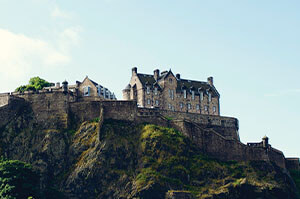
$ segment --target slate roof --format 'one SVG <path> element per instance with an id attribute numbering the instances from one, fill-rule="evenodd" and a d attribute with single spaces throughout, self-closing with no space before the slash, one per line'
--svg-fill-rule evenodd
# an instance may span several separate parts
<path id="1" fill-rule="evenodd" d="M 215 87 L 210 85 L 206 82 L 200 81 L 191 80 L 183 79 L 179 79 L 181 80 L 177 80 L 177 87 L 176 92 L 181 92 L 182 88 L 185 86 L 187 90 L 191 91 L 190 90 L 192 87 L 196 91 L 195 94 L 199 94 L 198 91 L 199 88 L 203 89 L 203 91 L 207 91 L 211 90 L 213 96 L 220 96 L 218 92 Z M 153 75 L 145 74 L 138 73 L 137 75 L 143 86 L 146 86 L 146 84 L 153 86 L 157 81 L 155 80 Z M 171 73 L 171 71 L 165 73 L 159 77 L 158 82 L 164 79 L 167 75 Z"/>

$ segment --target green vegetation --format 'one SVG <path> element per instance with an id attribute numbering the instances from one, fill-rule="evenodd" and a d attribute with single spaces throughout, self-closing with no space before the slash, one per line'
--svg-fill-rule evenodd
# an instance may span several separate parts
<path id="1" fill-rule="evenodd" d="M 39 198 L 39 175 L 34 171 L 30 165 L 20 161 L 16 160 L 7 160 L 1 159 L 0 162 L 0 198 L 7 199 L 22 199 L 31 197 L 34 198 Z"/>
<path id="2" fill-rule="evenodd" d="M 286 190 L 288 195 L 291 191 L 285 183 L 285 178 L 280 169 L 275 165 L 261 161 L 245 162 L 238 163 L 234 161 L 224 162 L 209 158 L 201 153 L 197 147 L 186 137 L 176 130 L 171 128 L 167 128 L 154 125 L 137 125 L 127 122 L 109 120 L 105 120 L 100 135 L 100 139 L 104 147 L 101 152 L 100 156 L 103 161 L 96 163 L 99 167 L 97 172 L 102 173 L 101 182 L 96 189 L 95 193 L 101 193 L 101 197 L 106 198 L 113 197 L 110 192 L 119 192 L 124 194 L 122 187 L 129 184 L 133 185 L 131 190 L 127 190 L 124 198 L 128 197 L 128 193 L 133 198 L 146 199 L 154 198 L 163 199 L 169 190 L 179 190 L 191 193 L 197 198 L 201 199 L 212 198 L 222 198 L 222 196 L 229 198 L 239 198 L 241 193 L 245 193 L 254 198 L 259 197 L 264 198 L 265 194 L 271 198 L 281 198 L 280 193 L 277 197 L 278 189 Z M 81 169 L 85 167 L 88 168 L 94 159 L 88 160 L 94 149 L 90 148 L 83 152 L 76 166 Z M 101 198 L 98 194 L 93 197 Z M 84 180 L 88 183 L 88 179 Z M 98 187 L 102 187 L 100 191 Z M 89 129 L 87 125 L 85 128 Z"/>
<path id="3" fill-rule="evenodd" d="M 15 91 L 21 92 L 28 91 L 34 91 L 44 89 L 42 88 L 51 86 L 51 83 L 47 82 L 46 80 L 42 79 L 39 77 L 34 77 L 30 79 L 28 84 L 26 85 L 21 86 L 15 89 Z"/>

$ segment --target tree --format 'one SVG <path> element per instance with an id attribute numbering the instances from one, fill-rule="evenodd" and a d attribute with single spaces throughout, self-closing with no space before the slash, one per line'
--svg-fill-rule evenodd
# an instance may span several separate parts
<path id="1" fill-rule="evenodd" d="M 1 159 L 0 162 L 0 199 L 23 199 L 27 198 L 31 196 L 35 198 L 39 198 L 39 176 L 32 168 L 29 164 L 16 160 L 5 160 Z"/>
<path id="2" fill-rule="evenodd" d="M 14 90 L 20 92 L 29 91 L 34 91 L 43 89 L 44 87 L 48 87 L 53 85 L 53 84 L 46 81 L 47 80 L 41 79 L 41 78 L 37 76 L 38 77 L 34 77 L 30 78 L 29 83 L 29 84 L 20 86 Z"/>

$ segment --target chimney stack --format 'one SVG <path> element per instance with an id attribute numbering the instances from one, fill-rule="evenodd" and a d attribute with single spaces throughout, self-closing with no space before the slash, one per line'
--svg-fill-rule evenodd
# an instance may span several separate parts
<path id="1" fill-rule="evenodd" d="M 154 71 L 154 79 L 157 81 L 160 75 L 160 71 L 161 70 L 157 69 L 155 70 Z"/>
<path id="2" fill-rule="evenodd" d="M 176 77 L 179 81 L 180 79 L 180 74 L 178 73 L 177 75 L 176 73 Z"/>
<path id="3" fill-rule="evenodd" d="M 132 76 L 137 75 L 137 67 L 133 67 L 132 70 Z"/>
<path id="4" fill-rule="evenodd" d="M 208 83 L 212 86 L 213 86 L 213 77 L 208 77 L 207 80 Z"/>

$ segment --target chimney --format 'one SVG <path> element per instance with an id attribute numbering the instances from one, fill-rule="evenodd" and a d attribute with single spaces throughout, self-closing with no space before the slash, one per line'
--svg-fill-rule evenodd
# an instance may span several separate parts
<path id="1" fill-rule="evenodd" d="M 57 82 L 56 84 L 56 88 L 60 88 L 60 82 Z"/>
<path id="2" fill-rule="evenodd" d="M 137 67 L 133 67 L 132 70 L 132 76 L 137 75 Z"/>
<path id="3" fill-rule="evenodd" d="M 213 77 L 208 77 L 207 80 L 208 83 L 212 86 L 213 86 Z"/>
<path id="4" fill-rule="evenodd" d="M 177 75 L 176 73 L 176 77 L 179 81 L 180 79 L 180 74 L 178 73 Z"/>
<path id="5" fill-rule="evenodd" d="M 154 71 L 154 79 L 157 81 L 160 75 L 160 71 L 161 70 L 157 69 L 155 70 Z"/>

